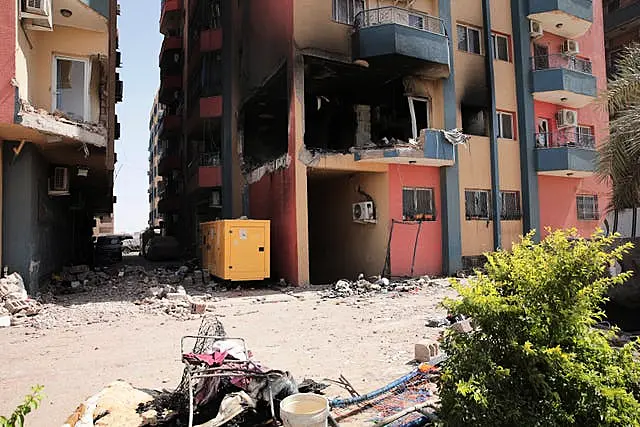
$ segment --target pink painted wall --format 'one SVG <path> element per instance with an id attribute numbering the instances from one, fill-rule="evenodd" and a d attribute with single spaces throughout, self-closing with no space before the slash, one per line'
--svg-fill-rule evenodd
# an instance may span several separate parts
<path id="1" fill-rule="evenodd" d="M 435 167 L 400 165 L 390 165 L 388 174 L 389 178 L 390 203 L 389 208 L 392 220 L 402 221 L 402 187 L 433 188 L 436 213 L 436 221 L 423 221 L 420 226 L 418 222 L 394 223 L 391 243 L 391 275 L 396 276 L 410 276 L 412 259 L 415 245 L 416 253 L 413 275 L 437 275 L 442 273 L 442 234 L 440 192 L 439 184 L 440 182 L 439 169 Z M 416 236 L 419 230 L 419 234 L 416 247 Z"/>
<path id="2" fill-rule="evenodd" d="M 16 24 L 16 1 L 8 1 L 3 3 L 0 9 L 0 105 L 0 123 L 14 123 L 16 88 L 10 83 L 15 74 L 15 62 L 16 36 L 15 32 Z"/>
<path id="3" fill-rule="evenodd" d="M 601 219 L 609 201 L 609 188 L 607 184 L 601 182 L 595 177 L 580 179 L 576 178 L 545 176 L 539 175 L 540 224 L 545 235 L 544 228 L 549 226 L 553 229 L 575 227 L 584 235 L 590 235 L 602 221 L 585 221 L 577 219 L 576 196 L 580 194 L 597 194 Z M 578 39 L 580 51 L 579 57 L 591 59 L 592 63 L 592 71 L 597 79 L 598 92 L 606 90 L 606 61 L 604 45 L 602 3 L 595 1 L 593 5 L 593 24 L 587 33 Z M 578 110 L 578 121 L 580 125 L 592 126 L 596 140 L 596 145 L 602 143 L 608 135 L 608 117 L 604 108 L 595 101 L 589 105 Z M 561 106 L 535 101 L 536 127 L 538 117 L 549 119 L 551 131 L 556 131 L 555 113 Z M 547 33 L 535 43 L 549 44 L 549 53 L 560 53 L 563 40 L 561 37 Z"/>

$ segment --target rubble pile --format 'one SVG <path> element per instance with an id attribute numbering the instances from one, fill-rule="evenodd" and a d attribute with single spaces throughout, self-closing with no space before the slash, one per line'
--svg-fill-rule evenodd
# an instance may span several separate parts
<path id="1" fill-rule="evenodd" d="M 42 307 L 38 302 L 28 297 L 22 277 L 17 272 L 0 279 L 0 327 L 5 327 L 21 323 L 22 319 L 29 316 L 33 316 L 39 313 Z"/>
<path id="2" fill-rule="evenodd" d="M 329 290 L 322 292 L 322 298 L 344 298 L 354 296 L 363 296 L 372 295 L 380 293 L 399 292 L 416 292 L 428 286 L 448 286 L 448 282 L 440 280 L 434 280 L 426 276 L 414 279 L 391 280 L 387 278 L 378 276 L 367 279 L 361 274 L 357 281 L 350 281 L 345 279 L 339 280 Z"/>

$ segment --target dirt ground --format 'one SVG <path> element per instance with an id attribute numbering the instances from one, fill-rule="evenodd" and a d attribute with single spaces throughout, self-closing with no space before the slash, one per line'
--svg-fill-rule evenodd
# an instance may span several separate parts
<path id="1" fill-rule="evenodd" d="M 426 327 L 426 320 L 444 316 L 445 312 L 438 304 L 444 296 L 454 296 L 454 291 L 443 281 L 429 283 L 416 293 L 386 293 L 373 296 L 323 299 L 317 288 L 302 289 L 292 293 L 256 291 L 228 291 L 215 297 L 213 311 L 223 323 L 229 336 L 244 337 L 257 360 L 272 368 L 289 370 L 297 380 L 312 378 L 318 381 L 345 375 L 360 393 L 370 391 L 408 372 L 411 368 L 414 343 L 424 337 L 437 337 L 441 329 Z M 134 298 L 92 300 L 81 294 L 71 296 L 48 308 L 55 313 L 55 321 L 49 318 L 46 329 L 29 324 L 0 329 L 0 342 L 2 346 L 0 370 L 0 414 L 9 414 L 34 384 L 44 384 L 46 397 L 40 409 L 28 416 L 26 426 L 46 427 L 61 425 L 69 414 L 86 398 L 113 381 L 122 379 L 138 387 L 154 389 L 171 389 L 178 384 L 182 371 L 179 344 L 181 335 L 196 333 L 201 319 L 183 320 L 142 307 Z M 346 391 L 332 386 L 328 391 L 328 396 L 347 395 Z M 145 283 L 134 284 L 144 292 Z"/>

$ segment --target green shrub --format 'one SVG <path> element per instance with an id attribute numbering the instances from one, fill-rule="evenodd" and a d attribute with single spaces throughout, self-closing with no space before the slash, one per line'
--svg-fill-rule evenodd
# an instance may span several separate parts
<path id="1" fill-rule="evenodd" d="M 622 283 L 630 276 L 627 272 L 611 279 L 606 272 L 613 259 L 620 259 L 632 246 L 628 244 L 611 250 L 613 239 L 596 233 L 590 240 L 579 239 L 575 230 L 553 232 L 539 244 L 532 242 L 532 234 L 523 238 L 510 252 L 500 251 L 487 255 L 486 274 L 480 274 L 465 285 L 459 283 L 453 284 L 461 296 L 458 300 L 446 300 L 445 305 L 454 314 L 462 314 L 472 318 L 476 330 L 467 334 L 447 331 L 442 347 L 451 356 L 443 365 L 440 385 L 441 407 L 439 415 L 443 425 L 504 426 L 640 426 L 640 366 L 633 353 L 638 349 L 633 343 L 619 349 L 611 347 L 608 340 L 614 332 L 594 329 L 593 325 L 604 317 L 601 308 L 609 288 Z"/>
<path id="2" fill-rule="evenodd" d="M 32 393 L 26 396 L 23 403 L 15 409 L 12 415 L 8 418 L 0 416 L 0 427 L 23 427 L 25 416 L 37 409 L 43 397 L 42 392 L 44 387 L 40 385 L 32 386 Z"/>

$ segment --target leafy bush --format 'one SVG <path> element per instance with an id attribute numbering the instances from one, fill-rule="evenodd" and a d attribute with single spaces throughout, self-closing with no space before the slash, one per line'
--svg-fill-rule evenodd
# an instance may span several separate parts
<path id="1" fill-rule="evenodd" d="M 475 330 L 467 334 L 449 331 L 444 336 L 443 349 L 451 356 L 443 365 L 440 389 L 441 402 L 440 417 L 444 425 L 503 426 L 640 426 L 640 365 L 633 355 L 637 348 L 633 343 L 619 349 L 611 347 L 608 340 L 614 332 L 594 329 L 594 324 L 605 316 L 600 310 L 608 289 L 625 281 L 630 273 L 608 278 L 606 271 L 613 259 L 619 259 L 631 248 L 630 244 L 611 249 L 614 240 L 597 233 L 590 240 L 580 239 L 575 230 L 553 232 L 539 244 L 532 242 L 532 234 L 527 236 L 509 252 L 501 251 L 487 255 L 486 274 L 480 274 L 466 285 L 455 283 L 460 299 L 446 301 L 445 305 L 454 314 L 462 314 L 472 318 Z"/>
<path id="2" fill-rule="evenodd" d="M 8 418 L 0 416 L 0 427 L 23 427 L 25 416 L 37 409 L 43 397 L 42 392 L 44 387 L 40 385 L 32 386 L 32 393 L 26 396 L 23 403 L 15 409 L 12 415 Z"/>

